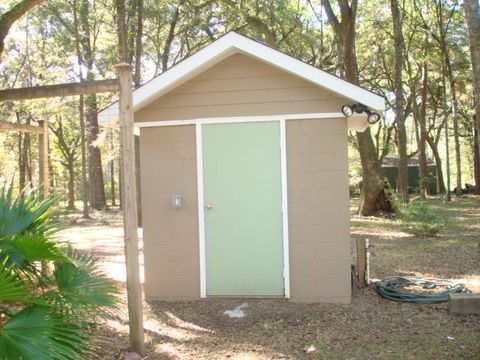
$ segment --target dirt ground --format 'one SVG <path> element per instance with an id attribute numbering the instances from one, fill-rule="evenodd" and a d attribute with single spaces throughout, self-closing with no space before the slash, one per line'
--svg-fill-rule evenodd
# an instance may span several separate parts
<path id="1" fill-rule="evenodd" d="M 145 304 L 145 323 L 148 359 L 480 359 L 480 316 L 450 316 L 445 305 L 422 305 L 393 302 L 379 297 L 372 288 L 354 292 L 351 305 L 319 304 L 298 304 L 280 300 L 208 300 L 185 302 L 153 302 Z M 352 257 L 356 238 L 369 238 L 373 243 L 371 265 L 372 278 L 382 278 L 393 275 L 406 274 L 452 279 L 463 283 L 472 291 L 480 293 L 480 198 L 466 197 L 446 204 L 434 199 L 430 203 L 445 215 L 448 223 L 436 238 L 420 239 L 403 232 L 397 220 L 359 217 L 353 213 L 357 202 L 352 200 Z M 118 311 L 100 326 L 101 336 L 97 352 L 100 359 L 122 359 L 128 344 L 128 326 L 125 301 L 125 277 L 121 217 L 117 209 L 93 214 L 93 220 L 81 220 L 76 212 L 66 216 L 71 226 L 61 234 L 62 238 L 71 242 L 76 247 L 93 253 L 100 259 L 101 265 L 122 290 L 122 302 Z M 230 310 L 246 302 L 245 318 L 232 319 L 222 314 L 226 310 Z"/>

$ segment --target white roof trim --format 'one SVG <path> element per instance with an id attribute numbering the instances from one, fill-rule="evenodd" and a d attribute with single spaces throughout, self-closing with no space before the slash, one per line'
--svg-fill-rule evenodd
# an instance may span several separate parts
<path id="1" fill-rule="evenodd" d="M 385 111 L 385 103 L 384 98 L 371 92 L 324 71 L 316 68 L 281 52 L 235 32 L 230 32 L 196 53 L 182 61 L 137 89 L 133 91 L 134 111 L 138 110 L 175 87 L 185 82 L 231 55 L 238 52 L 244 53 L 329 90 L 352 100 L 363 104 L 370 108 L 380 112 Z M 99 123 L 106 123 L 118 117 L 118 101 L 99 112 Z"/>

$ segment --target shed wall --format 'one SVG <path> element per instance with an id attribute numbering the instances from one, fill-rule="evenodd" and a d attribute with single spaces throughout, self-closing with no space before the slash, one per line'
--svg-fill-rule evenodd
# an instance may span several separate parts
<path id="1" fill-rule="evenodd" d="M 348 172 L 347 119 L 321 119 L 319 120 L 309 120 L 287 121 L 286 126 L 287 152 L 287 180 L 289 214 L 290 269 L 291 296 L 293 301 L 316 301 L 342 303 L 349 303 L 351 295 L 350 267 L 351 259 Z"/>
<path id="2" fill-rule="evenodd" d="M 348 303 L 350 299 L 350 258 L 347 150 L 347 119 L 292 120 L 287 121 L 287 165 L 290 235 L 290 270 L 291 298 L 296 301 L 326 301 Z M 145 264 L 145 290 L 147 298 L 172 300 L 200 298 L 196 150 L 194 125 L 162 127 L 141 128 L 141 174 Z M 329 112 L 337 112 L 348 100 L 299 78 L 245 55 L 235 54 L 161 97 L 135 113 L 135 122 L 141 122 L 215 117 L 250 116 Z M 169 197 L 174 194 L 182 194 L 185 205 L 180 209 L 172 209 Z"/>
<path id="3" fill-rule="evenodd" d="M 350 251 L 347 148 L 347 119 L 320 119 L 316 120 L 291 120 L 286 122 L 290 253 L 290 273 L 291 297 L 293 301 L 317 301 L 350 303 Z M 195 140 L 195 127 L 191 125 L 182 126 L 141 128 L 142 206 L 144 219 L 145 289 L 147 298 L 171 300 L 200 298 L 199 274 L 197 178 Z M 184 197 L 184 206 L 180 209 L 173 209 L 170 205 L 170 196 L 179 193 Z"/>
<path id="4" fill-rule="evenodd" d="M 135 113 L 135 121 L 139 122 L 192 119 L 210 117 L 254 116 L 327 112 L 338 112 L 342 105 L 352 102 L 341 97 L 334 93 L 262 62 L 249 56 L 241 54 L 234 54 L 166 94 Z"/>
<path id="5" fill-rule="evenodd" d="M 200 293 L 199 276 L 198 214 L 195 134 L 195 126 L 174 126 L 170 127 L 142 128 L 140 137 L 142 202 L 145 281 L 145 291 L 147 298 L 173 300 L 198 298 Z M 183 208 L 173 209 L 170 205 L 170 197 L 174 194 L 181 194 L 183 198 Z"/>

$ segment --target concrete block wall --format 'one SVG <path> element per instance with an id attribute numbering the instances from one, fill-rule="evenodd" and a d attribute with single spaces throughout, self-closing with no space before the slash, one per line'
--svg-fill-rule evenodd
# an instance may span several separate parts
<path id="1" fill-rule="evenodd" d="M 319 119 L 317 120 L 291 120 L 286 122 L 289 225 L 291 297 L 293 301 L 351 303 L 350 269 L 351 258 L 350 245 L 350 220 L 349 213 L 347 123 L 347 119 Z"/>
<path id="2" fill-rule="evenodd" d="M 145 272 L 145 292 L 148 299 L 178 300 L 199 298 L 200 289 L 199 280 L 198 208 L 196 159 L 195 126 L 177 126 L 141 128 L 141 163 L 142 185 L 143 231 Z M 170 203 L 170 197 L 175 194 L 183 195 L 183 207 L 175 210 Z"/>

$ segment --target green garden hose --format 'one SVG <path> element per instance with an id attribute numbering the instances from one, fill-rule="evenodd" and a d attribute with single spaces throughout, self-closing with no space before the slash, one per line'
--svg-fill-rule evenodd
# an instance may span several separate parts
<path id="1" fill-rule="evenodd" d="M 389 277 L 375 284 L 375 289 L 381 296 L 394 301 L 410 302 L 422 304 L 429 304 L 445 302 L 449 301 L 449 294 L 454 293 L 464 293 L 470 291 L 464 285 L 447 280 L 440 279 L 424 278 L 413 276 L 400 276 L 396 277 Z"/>

